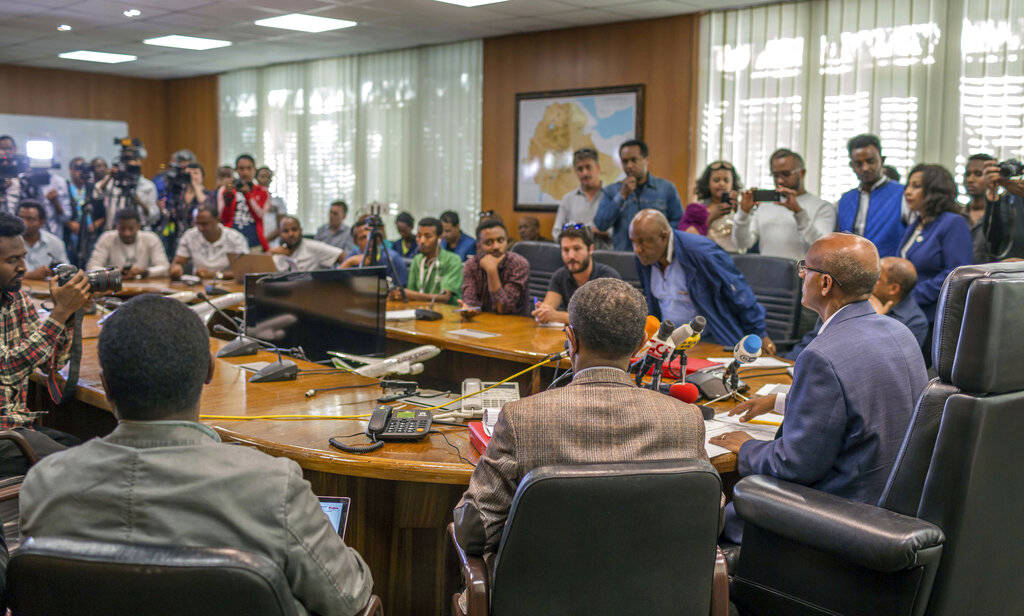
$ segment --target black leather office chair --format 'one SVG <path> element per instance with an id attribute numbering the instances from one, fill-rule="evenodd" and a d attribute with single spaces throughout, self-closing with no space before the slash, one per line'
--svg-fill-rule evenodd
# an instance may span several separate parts
<path id="1" fill-rule="evenodd" d="M 551 277 L 556 270 L 563 266 L 559 245 L 551 242 L 519 241 L 512 246 L 511 251 L 523 256 L 530 263 L 530 271 L 527 288 L 530 297 L 544 298 L 548 289 Z"/>
<path id="2" fill-rule="evenodd" d="M 491 615 L 584 614 L 588 616 L 642 614 L 724 615 L 729 611 L 724 560 L 715 546 L 720 514 L 721 481 L 715 469 L 703 460 L 676 460 L 663 462 L 603 464 L 538 468 L 529 473 L 518 487 L 490 574 L 482 558 L 467 556 L 458 545 L 449 526 L 468 591 L 465 612 L 453 596 L 454 614 Z"/>
<path id="3" fill-rule="evenodd" d="M 802 287 L 797 271 L 796 261 L 790 259 L 752 254 L 732 254 L 731 256 L 737 268 L 746 280 L 760 304 L 764 307 L 767 333 L 781 350 L 787 349 L 797 342 L 804 333 L 800 331 Z"/>
<path id="4" fill-rule="evenodd" d="M 1016 590 L 1019 563 L 1024 561 L 1024 542 L 1019 541 L 1024 482 L 1014 456 L 1024 429 L 1024 295 L 1024 263 L 960 267 L 947 278 L 940 300 L 935 329 L 934 362 L 940 376 L 930 383 L 923 394 L 878 507 L 856 503 L 767 477 L 748 477 L 738 482 L 734 494 L 737 512 L 746 522 L 743 544 L 731 589 L 732 599 L 744 614 L 906 614 L 936 616 L 983 613 L 1024 613 L 1024 594 Z"/>
<path id="5" fill-rule="evenodd" d="M 138 614 L 175 616 L 216 614 L 220 616 L 291 616 L 297 613 L 289 585 L 280 569 L 265 556 L 232 549 L 192 548 L 130 545 L 57 538 L 30 538 L 12 556 L 7 572 L 8 602 L 12 616 L 60 615 L 65 616 L 108 616 L 114 614 Z M 374 595 L 363 614 L 382 614 L 379 600 Z"/>
<path id="6" fill-rule="evenodd" d="M 593 259 L 614 269 L 618 272 L 622 279 L 638 289 L 642 289 L 642 284 L 636 268 L 636 259 L 634 253 L 627 251 L 595 250 L 593 254 Z"/>

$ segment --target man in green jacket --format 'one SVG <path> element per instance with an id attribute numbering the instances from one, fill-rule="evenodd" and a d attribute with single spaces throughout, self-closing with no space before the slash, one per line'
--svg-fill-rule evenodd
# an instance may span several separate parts
<path id="1" fill-rule="evenodd" d="M 419 252 L 413 259 L 410 267 L 405 294 L 407 301 L 428 301 L 455 304 L 461 293 L 463 264 L 458 254 L 442 249 L 440 239 L 443 226 L 440 220 L 428 217 L 420 220 L 418 224 L 417 240 Z M 402 296 L 398 289 L 392 291 L 390 299 L 395 300 Z"/>

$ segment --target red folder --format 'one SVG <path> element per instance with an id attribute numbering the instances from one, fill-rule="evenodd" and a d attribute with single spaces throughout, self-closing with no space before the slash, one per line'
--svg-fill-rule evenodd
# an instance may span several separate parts
<path id="1" fill-rule="evenodd" d="M 470 442 L 479 453 L 483 456 L 491 437 L 486 434 L 484 430 L 483 423 L 479 421 L 475 421 L 473 422 L 468 422 L 468 427 L 470 435 Z"/>

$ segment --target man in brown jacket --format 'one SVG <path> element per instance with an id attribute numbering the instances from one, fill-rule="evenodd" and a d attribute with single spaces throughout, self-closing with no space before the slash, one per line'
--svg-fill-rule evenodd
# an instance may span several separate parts
<path id="1" fill-rule="evenodd" d="M 495 552 L 518 484 L 527 473 L 539 466 L 694 458 L 708 460 L 704 444 L 705 430 L 701 412 L 695 407 L 654 391 L 637 387 L 626 372 L 630 356 L 642 346 L 648 306 L 642 294 L 623 280 L 604 278 L 590 281 L 575 291 L 568 306 L 569 322 L 566 332 L 575 377 L 569 385 L 504 405 L 487 449 L 475 469 L 468 488 L 454 512 L 456 538 L 468 554 Z"/>

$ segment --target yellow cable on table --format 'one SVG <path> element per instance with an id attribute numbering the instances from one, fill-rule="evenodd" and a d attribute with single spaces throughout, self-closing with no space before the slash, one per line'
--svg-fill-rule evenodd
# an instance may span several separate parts
<path id="1" fill-rule="evenodd" d="M 268 415 L 246 416 L 218 415 L 204 415 L 200 414 L 199 420 L 218 420 L 223 421 L 246 420 L 348 420 L 368 418 L 370 414 L 342 416 L 300 415 Z M 489 390 L 526 373 L 539 368 L 555 359 L 561 359 L 564 352 L 545 358 L 544 360 L 476 392 L 464 395 L 439 405 L 422 409 L 430 411 L 439 409 L 466 398 Z"/>

